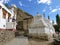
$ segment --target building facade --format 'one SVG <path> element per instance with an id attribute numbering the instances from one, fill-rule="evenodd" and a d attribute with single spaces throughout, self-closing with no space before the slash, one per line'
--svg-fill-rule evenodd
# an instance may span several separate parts
<path id="1" fill-rule="evenodd" d="M 15 20 L 14 14 L 12 9 L 11 12 L 4 4 L 0 3 L 0 29 L 3 30 L 9 29 L 7 30 L 11 29 L 9 30 L 14 29 L 16 29 L 15 22 L 13 22 L 13 16 Z"/>
<path id="2" fill-rule="evenodd" d="M 17 24 L 17 28 L 18 32 L 21 32 L 19 33 L 24 32 L 24 34 L 27 34 L 28 32 L 28 28 L 30 24 L 32 21 L 33 16 L 19 9 L 17 9 L 17 14 L 16 18 Z"/>

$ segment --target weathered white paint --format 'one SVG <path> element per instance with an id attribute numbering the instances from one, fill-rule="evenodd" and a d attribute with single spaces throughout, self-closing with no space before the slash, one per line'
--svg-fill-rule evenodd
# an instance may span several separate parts
<path id="1" fill-rule="evenodd" d="M 39 14 L 40 15 L 38 15 L 34 17 L 32 22 L 29 27 L 29 34 L 30 34 L 34 35 L 32 34 L 38 34 L 39 37 L 40 35 L 43 36 L 46 34 L 47 35 L 49 35 L 52 36 L 50 35 L 54 36 L 52 35 L 56 32 L 55 31 L 50 21 L 51 20 L 48 20 L 43 17 Z M 37 36 L 38 35 L 36 35 L 36 36 Z"/>
<path id="2" fill-rule="evenodd" d="M 14 15 L 14 11 L 11 9 L 12 12 L 10 12 L 10 11 L 7 7 L 6 8 L 4 4 L 0 3 L 1 8 L 2 7 L 0 10 L 0 29 L 16 29 L 16 21 L 14 22 L 12 22 L 12 19 Z M 3 13 L 2 9 L 3 8 L 7 11 L 6 18 L 5 20 L 3 17 Z M 9 18 L 9 23 L 8 20 L 8 13 L 12 14 L 11 15 L 10 20 Z M 15 18 L 16 18 L 16 17 L 15 16 Z"/>
<path id="3" fill-rule="evenodd" d="M 0 3 L 0 6 L 5 9 L 8 13 L 12 14 L 10 11 L 4 4 Z"/>
<path id="4" fill-rule="evenodd" d="M 3 19 L 2 11 L 2 7 L 0 10 L 0 28 L 4 28 L 5 30 L 6 27 L 6 19 Z M 3 26 L 4 24 L 5 26 L 5 27 Z"/>

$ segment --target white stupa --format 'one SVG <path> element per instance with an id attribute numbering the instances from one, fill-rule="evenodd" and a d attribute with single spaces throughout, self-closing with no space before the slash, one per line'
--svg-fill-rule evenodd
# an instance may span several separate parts
<path id="1" fill-rule="evenodd" d="M 54 33 L 55 33 L 55 31 L 53 27 L 51 22 L 49 21 L 51 20 L 46 19 L 42 16 L 39 14 L 38 13 L 36 17 L 35 15 L 31 24 L 30 23 L 29 31 L 29 35 L 36 37 L 50 39 L 48 38 L 52 38 Z"/>

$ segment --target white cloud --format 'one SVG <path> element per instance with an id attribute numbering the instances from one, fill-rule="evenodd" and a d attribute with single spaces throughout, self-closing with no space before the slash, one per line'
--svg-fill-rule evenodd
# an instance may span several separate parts
<path id="1" fill-rule="evenodd" d="M 55 12 L 59 9 L 54 9 L 52 10 L 51 11 L 51 12 Z"/>
<path id="2" fill-rule="evenodd" d="M 44 8 L 43 12 L 47 11 L 45 10 Z"/>
<path id="3" fill-rule="evenodd" d="M 8 0 L 4 0 L 4 3 L 8 3 L 10 1 Z"/>
<path id="4" fill-rule="evenodd" d="M 50 5 L 51 4 L 51 0 L 37 0 L 37 3 L 40 4 L 41 3 Z"/>
<path id="5" fill-rule="evenodd" d="M 8 0 L 0 0 L 0 3 L 8 3 L 10 1 Z"/>
<path id="6" fill-rule="evenodd" d="M 28 0 L 30 2 L 33 0 Z"/>
<path id="7" fill-rule="evenodd" d="M 22 2 L 20 1 L 19 0 L 19 5 L 22 6 L 23 6 Z"/>
<path id="8" fill-rule="evenodd" d="M 57 9 L 60 10 L 60 8 Z"/>
<path id="9" fill-rule="evenodd" d="M 56 12 L 59 10 L 60 10 L 60 8 L 55 8 L 54 10 L 53 8 L 49 14 Z"/>

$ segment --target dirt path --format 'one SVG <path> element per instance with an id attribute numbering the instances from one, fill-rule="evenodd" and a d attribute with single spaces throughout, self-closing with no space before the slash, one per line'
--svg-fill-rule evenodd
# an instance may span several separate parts
<path id="1" fill-rule="evenodd" d="M 7 45 L 28 45 L 28 39 L 25 37 L 18 37 L 14 39 L 8 43 L 4 44 Z"/>
<path id="2" fill-rule="evenodd" d="M 50 45 L 48 44 L 52 42 L 50 41 L 42 41 L 33 39 L 29 39 L 29 41 L 27 37 L 17 37 L 11 41 L 10 42 L 5 44 L 6 45 Z"/>
<path id="3" fill-rule="evenodd" d="M 50 40 L 52 41 L 45 41 L 33 39 L 30 39 L 29 41 L 29 45 L 53 45 L 52 42 L 54 41 Z"/>

